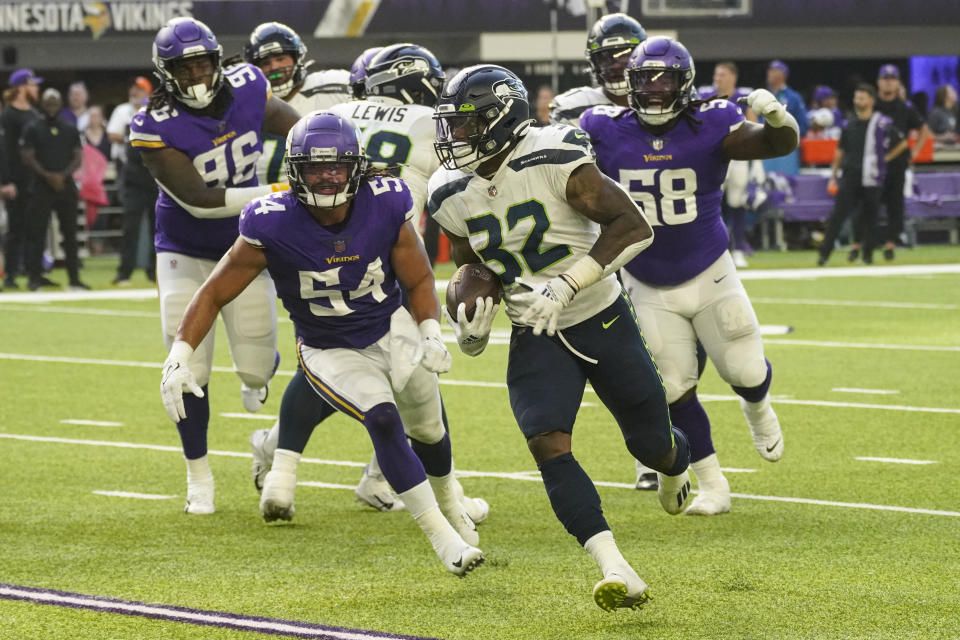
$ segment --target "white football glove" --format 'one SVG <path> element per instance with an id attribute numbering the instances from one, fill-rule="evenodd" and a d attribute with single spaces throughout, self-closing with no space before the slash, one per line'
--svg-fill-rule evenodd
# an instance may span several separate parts
<path id="1" fill-rule="evenodd" d="M 545 328 L 548 335 L 553 336 L 556 332 L 559 315 L 563 308 L 569 304 L 576 292 L 573 286 L 562 276 L 556 276 L 533 291 L 525 292 L 514 297 L 521 305 L 529 305 L 519 319 L 521 324 L 532 326 L 534 335 L 540 335 Z"/>
<path id="2" fill-rule="evenodd" d="M 783 127 L 787 122 L 788 113 L 785 106 L 778 101 L 775 95 L 765 89 L 756 89 L 747 96 L 747 104 L 757 115 L 762 117 L 773 127 Z"/>
<path id="3" fill-rule="evenodd" d="M 200 398 L 204 397 L 204 392 L 198 384 L 188 366 L 188 361 L 194 350 L 189 344 L 183 341 L 177 341 L 172 345 L 169 355 L 164 363 L 160 388 L 161 396 L 164 407 L 169 417 L 176 423 L 185 418 L 186 416 L 182 395 L 185 390 Z"/>
<path id="4" fill-rule="evenodd" d="M 457 309 L 457 318 L 453 319 L 444 305 L 443 309 L 444 315 L 454 331 L 460 348 L 463 353 L 470 356 L 476 356 L 483 352 L 488 342 L 493 321 L 499 309 L 499 304 L 493 302 L 493 298 L 489 296 L 485 298 L 477 298 L 474 314 L 471 320 L 466 319 L 466 304 L 461 302 Z"/>
<path id="5" fill-rule="evenodd" d="M 420 323 L 419 327 L 422 339 L 422 346 L 423 354 L 419 364 L 432 373 L 444 373 L 450 370 L 452 362 L 452 358 L 442 339 L 439 321 L 432 319 L 427 319 Z"/>

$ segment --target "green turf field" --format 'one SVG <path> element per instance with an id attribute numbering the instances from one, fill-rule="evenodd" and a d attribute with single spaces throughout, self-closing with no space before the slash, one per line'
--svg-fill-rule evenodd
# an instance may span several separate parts
<path id="1" fill-rule="evenodd" d="M 0 501 L 0 584 L 389 633 L 448 639 L 871 639 L 960 637 L 960 385 L 960 273 L 792 279 L 744 279 L 762 325 L 790 325 L 793 333 L 767 336 L 766 352 L 774 367 L 773 395 L 785 436 L 785 458 L 772 465 L 757 455 L 732 392 L 709 366 L 701 382 L 720 460 L 734 492 L 732 513 L 710 518 L 665 515 L 654 494 L 632 490 L 633 465 L 614 423 L 588 392 L 575 430 L 574 453 L 600 487 L 605 512 L 624 554 L 650 586 L 653 599 L 642 611 L 603 612 L 590 597 L 600 570 L 555 519 L 508 405 L 505 387 L 504 381 L 507 346 L 493 343 L 478 360 L 454 352 L 454 369 L 442 377 L 456 460 L 467 493 L 488 499 L 492 513 L 479 529 L 487 563 L 461 581 L 446 572 L 407 513 L 379 513 L 359 505 L 348 488 L 299 486 L 293 524 L 264 525 L 249 475 L 248 434 L 271 421 L 221 416 L 244 412 L 221 329 L 211 387 L 210 457 L 217 483 L 217 514 L 208 517 L 183 515 L 184 467 L 176 431 L 161 407 L 158 390 L 163 358 L 157 300 L 5 301 L 0 293 L 0 459 L 4 494 Z M 255 633 L 0 599 L 0 638 L 232 639 L 261 637 Z M 299 481 L 352 487 L 372 449 L 361 426 L 338 415 L 317 429 L 300 466 Z M 283 387 L 295 366 L 291 324 L 280 324 L 282 362 L 264 413 L 276 415 Z M 929 247 L 898 253 L 896 264 L 960 263 L 960 248 Z M 748 270 L 814 266 L 814 253 L 757 254 Z M 108 290 L 116 262 L 90 258 L 82 277 L 94 287 Z M 161 496 L 151 500 L 102 495 L 98 490 Z M 845 256 L 838 251 L 824 273 L 838 273 Z M 77 424 L 63 421 L 109 422 L 115 425 Z M 903 459 L 913 464 L 856 458 Z M 149 284 L 139 272 L 134 287 Z"/>

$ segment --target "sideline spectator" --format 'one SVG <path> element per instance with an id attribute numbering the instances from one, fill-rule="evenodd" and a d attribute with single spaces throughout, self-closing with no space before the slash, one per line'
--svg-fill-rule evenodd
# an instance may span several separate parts
<path id="1" fill-rule="evenodd" d="M 123 165 L 126 160 L 127 141 L 129 136 L 129 125 L 135 113 L 145 105 L 153 90 L 150 80 L 143 76 L 137 76 L 131 84 L 128 93 L 128 102 L 118 105 L 111 114 L 107 127 L 107 131 L 110 139 L 113 144 L 111 158 L 117 162 L 117 172 L 119 176 Z"/>
<path id="2" fill-rule="evenodd" d="M 944 84 L 937 89 L 934 99 L 934 106 L 927 119 L 928 125 L 934 135 L 936 140 L 942 142 L 955 142 L 957 137 L 957 108 L 957 93 L 951 85 Z"/>
<path id="3" fill-rule="evenodd" d="M 540 126 L 545 126 L 550 124 L 550 105 L 556 95 L 551 86 L 543 85 L 539 87 L 536 98 L 536 117 Z"/>
<path id="4" fill-rule="evenodd" d="M 77 187 L 72 178 L 74 171 L 80 167 L 82 156 L 80 136 L 76 128 L 58 116 L 63 102 L 57 89 L 49 88 L 44 91 L 41 106 L 43 117 L 33 121 L 25 127 L 22 140 L 21 157 L 25 168 L 34 174 L 28 209 L 27 234 L 27 267 L 30 291 L 34 291 L 42 286 L 59 286 L 42 275 L 42 255 L 52 210 L 56 211 L 62 236 L 70 290 L 89 290 L 88 286 L 79 280 L 79 264 L 77 242 L 77 216 L 78 200 Z"/>
<path id="5" fill-rule="evenodd" d="M 75 126 L 81 132 L 85 130 L 89 121 L 88 106 L 89 94 L 85 83 L 81 81 L 77 81 L 72 83 L 69 88 L 67 102 L 67 107 L 61 111 L 60 117 L 67 122 Z"/>
<path id="6" fill-rule="evenodd" d="M 121 198 L 124 210 L 124 224 L 121 254 L 121 259 L 116 276 L 112 282 L 116 286 L 123 287 L 130 286 L 130 279 L 135 267 L 140 235 L 141 223 L 146 216 L 149 231 L 156 227 L 156 214 L 155 209 L 158 196 L 158 187 L 150 172 L 143 163 L 141 150 L 128 144 L 126 152 L 127 160 L 120 177 Z M 156 281 L 156 254 L 153 241 L 150 241 L 148 265 L 145 270 L 149 280 Z"/>
<path id="7" fill-rule="evenodd" d="M 843 112 L 839 109 L 837 95 L 831 87 L 824 85 L 818 85 L 815 89 L 808 113 L 809 127 L 805 137 L 820 139 L 838 139 L 842 130 L 846 125 L 846 119 Z"/>
<path id="8" fill-rule="evenodd" d="M 830 215 L 825 236 L 820 248 L 817 264 L 823 267 L 828 261 L 841 227 L 848 217 L 859 208 L 859 212 L 854 219 L 854 240 L 848 258 L 852 262 L 862 255 L 865 264 L 872 264 L 873 238 L 881 187 L 890 159 L 902 150 L 907 143 L 888 117 L 875 110 L 876 92 L 871 85 L 863 83 L 857 86 L 854 95 L 855 116 L 843 130 L 831 170 L 828 191 L 837 193 L 833 210 Z M 838 183 L 837 174 L 838 168 L 843 169 Z"/>
<path id="9" fill-rule="evenodd" d="M 894 125 L 906 138 L 914 131 L 919 131 L 912 153 L 906 145 L 890 160 L 881 195 L 881 203 L 886 206 L 887 218 L 886 242 L 883 251 L 884 258 L 889 261 L 894 259 L 896 245 L 903 230 L 904 206 L 904 187 L 907 171 L 916 156 L 920 152 L 931 132 L 921 116 L 911 103 L 905 101 L 899 94 L 903 87 L 900 81 L 899 69 L 892 63 L 881 66 L 878 73 L 876 110 L 892 119 Z"/>
<path id="10" fill-rule="evenodd" d="M 25 260 L 27 225 L 27 207 L 30 174 L 25 168 L 21 160 L 19 143 L 25 126 L 40 116 L 34 106 L 38 102 L 39 86 L 44 80 L 37 76 L 29 69 L 18 69 L 11 73 L 8 83 L 10 87 L 4 92 L 3 99 L 6 105 L 0 118 L 5 135 L 7 148 L 7 160 L 16 195 L 6 203 L 8 218 L 8 229 L 5 241 L 6 274 L 4 280 L 4 287 L 8 289 L 17 289 L 16 276 Z"/>
<path id="11" fill-rule="evenodd" d="M 805 135 L 808 121 L 804 100 L 799 93 L 787 85 L 789 69 L 785 63 L 779 60 L 773 60 L 768 66 L 766 76 L 766 82 L 768 90 L 775 95 L 779 102 L 785 105 L 787 110 L 797 121 L 801 139 Z M 777 172 L 787 175 L 794 175 L 799 173 L 799 148 L 784 156 L 763 160 L 764 171 L 771 172 Z"/>
<path id="12" fill-rule="evenodd" d="M 88 111 L 88 125 L 84 128 L 79 128 L 85 142 L 91 145 L 104 155 L 105 159 L 109 160 L 111 155 L 111 142 L 107 133 L 105 125 L 105 120 L 102 107 L 98 105 L 92 105 Z"/>
<path id="13" fill-rule="evenodd" d="M 6 219 L 6 212 L 5 201 L 16 197 L 16 187 L 11 176 L 9 164 L 7 158 L 7 149 L 5 133 L 2 127 L 0 127 L 0 220 Z M 2 272 L 4 267 L 2 250 L 0 253 L 0 272 Z M 0 291 L 2 291 L 2 286 L 0 286 Z M 0 223 L 0 227 L 4 226 Z"/>

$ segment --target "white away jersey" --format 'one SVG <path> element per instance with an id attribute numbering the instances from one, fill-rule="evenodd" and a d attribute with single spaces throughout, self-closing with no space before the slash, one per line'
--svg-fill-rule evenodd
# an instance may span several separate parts
<path id="1" fill-rule="evenodd" d="M 353 121 L 362 130 L 362 144 L 373 165 L 380 168 L 399 165 L 401 169 L 396 175 L 406 182 L 413 196 L 414 210 L 422 212 L 426 203 L 428 179 L 440 165 L 434 147 L 436 137 L 433 119 L 433 109 L 422 105 L 408 105 L 393 101 L 387 102 L 364 100 L 337 105 L 332 111 Z"/>
<path id="2" fill-rule="evenodd" d="M 600 226 L 578 212 L 566 201 L 566 186 L 571 173 L 579 166 L 594 162 L 592 147 L 585 132 L 565 125 L 552 125 L 542 128 L 531 128 L 489 181 L 475 174 L 441 168 L 430 178 L 428 212 L 450 234 L 468 239 L 475 253 L 498 275 L 503 283 L 508 317 L 516 324 L 526 308 L 515 297 L 527 290 L 518 280 L 532 289 L 562 273 L 589 252 L 599 236 Z M 611 275 L 578 293 L 560 315 L 558 327 L 562 329 L 584 321 L 612 304 L 622 289 L 615 275 Z"/>
<path id="3" fill-rule="evenodd" d="M 287 102 L 302 116 L 314 110 L 329 109 L 335 105 L 353 99 L 349 83 L 349 71 L 341 69 L 316 70 L 306 76 L 302 88 Z M 285 137 L 263 133 L 263 152 L 258 161 L 257 174 L 260 185 L 287 181 L 283 161 L 285 154 Z"/>
<path id="4" fill-rule="evenodd" d="M 577 126 L 581 114 L 592 106 L 613 104 L 601 88 L 584 86 L 571 89 L 554 97 L 549 106 L 550 112 L 549 116 L 551 124 L 567 124 L 573 126 Z"/>

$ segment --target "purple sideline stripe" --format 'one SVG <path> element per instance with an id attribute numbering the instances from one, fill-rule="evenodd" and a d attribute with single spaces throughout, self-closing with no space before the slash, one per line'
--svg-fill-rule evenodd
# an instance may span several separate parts
<path id="1" fill-rule="evenodd" d="M 438 640 L 430 638 L 328 626 L 310 623 L 243 615 L 226 612 L 210 611 L 165 605 L 152 604 L 46 589 L 18 586 L 0 582 L 0 598 L 127 615 L 206 626 L 212 626 L 279 636 L 325 640 L 358 640 L 383 639 L 414 640 Z"/>

